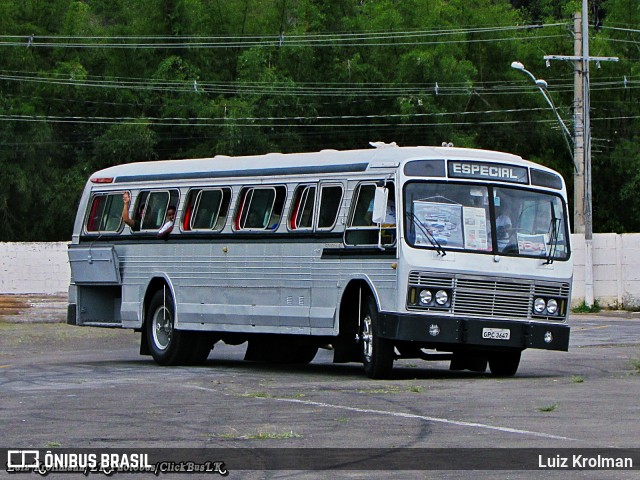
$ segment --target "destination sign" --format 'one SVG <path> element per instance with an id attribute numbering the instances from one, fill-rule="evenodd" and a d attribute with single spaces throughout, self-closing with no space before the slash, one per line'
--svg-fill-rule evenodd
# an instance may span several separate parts
<path id="1" fill-rule="evenodd" d="M 478 179 L 525 184 L 529 184 L 528 172 L 527 168 L 495 163 L 462 161 L 450 161 L 448 163 L 448 171 L 449 177 L 456 178 Z"/>

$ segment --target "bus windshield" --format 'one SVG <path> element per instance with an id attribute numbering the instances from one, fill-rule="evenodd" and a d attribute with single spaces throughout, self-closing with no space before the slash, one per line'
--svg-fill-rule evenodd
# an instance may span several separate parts
<path id="1" fill-rule="evenodd" d="M 492 186 L 473 184 L 414 181 L 407 184 L 404 189 L 405 237 L 408 244 L 418 248 L 434 248 L 438 251 L 458 250 L 515 256 L 542 257 L 549 261 L 567 259 L 569 254 L 568 248 L 565 209 L 561 197 L 549 193 L 505 186 Z"/>

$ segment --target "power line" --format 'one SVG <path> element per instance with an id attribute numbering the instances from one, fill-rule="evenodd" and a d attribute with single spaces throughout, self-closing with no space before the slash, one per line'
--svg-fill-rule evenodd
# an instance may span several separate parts
<path id="1" fill-rule="evenodd" d="M 524 82 L 515 83 L 473 84 L 459 83 L 439 85 L 437 93 L 435 83 L 423 84 L 363 84 L 290 83 L 282 82 L 276 83 L 254 82 L 214 82 L 198 81 L 198 92 L 194 91 L 193 80 L 179 81 L 144 79 L 127 79 L 121 77 L 113 80 L 105 79 L 96 80 L 89 78 L 76 80 L 67 78 L 59 78 L 59 73 L 49 76 L 15 75 L 0 74 L 0 80 L 58 85 L 66 85 L 78 87 L 124 89 L 181 93 L 193 93 L 268 95 L 320 96 L 368 96 L 415 95 L 435 94 L 440 95 L 468 95 L 472 93 L 493 94 L 513 93 L 522 94 L 530 90 Z M 628 80 L 624 83 L 623 78 L 616 81 L 594 82 L 595 87 L 607 88 L 611 87 L 630 88 L 640 85 L 640 81 Z M 568 82 L 556 82 L 550 90 L 561 92 L 572 90 L 573 86 Z"/>
<path id="2" fill-rule="evenodd" d="M 555 120 L 546 119 L 524 120 L 499 120 L 457 121 L 425 123 L 406 122 L 398 123 L 363 123 L 359 124 L 351 123 L 346 124 L 338 123 L 276 123 L 283 121 L 290 122 L 363 119 L 444 117 L 455 116 L 486 115 L 497 113 L 520 113 L 524 111 L 541 111 L 546 109 L 538 108 L 526 109 L 500 110 L 492 111 L 439 113 L 423 114 L 411 114 L 405 115 L 397 114 L 381 115 L 297 117 L 272 117 L 216 118 L 180 117 L 170 118 L 152 117 L 148 118 L 122 117 L 68 117 L 48 116 L 0 115 L 0 121 L 38 122 L 61 123 L 94 124 L 118 124 L 162 126 L 210 127 L 241 126 L 245 127 L 298 128 L 328 127 L 332 128 L 355 127 L 370 127 L 393 126 L 400 128 L 412 126 L 448 126 L 483 125 L 507 125 L 537 123 L 550 123 L 555 125 Z M 593 117 L 592 121 L 622 120 L 639 119 L 640 115 L 621 115 L 617 116 Z M 274 123 L 256 123 L 258 122 L 276 122 Z"/>
<path id="3" fill-rule="evenodd" d="M 611 27 L 609 26 L 602 26 L 601 29 L 606 30 L 620 31 L 632 33 L 640 33 L 640 29 L 630 28 Z"/>
<path id="4" fill-rule="evenodd" d="M 502 32 L 536 30 L 561 26 L 566 27 L 566 22 L 542 25 L 519 25 L 449 29 L 347 33 L 310 33 L 285 35 L 283 39 L 280 35 L 182 36 L 64 36 L 4 35 L 0 36 L 0 46 L 16 47 L 25 46 L 32 48 L 113 48 L 117 49 L 128 48 L 144 49 L 151 48 L 222 48 L 292 46 L 332 47 L 339 46 L 375 46 L 462 43 L 513 40 L 525 40 L 529 38 L 523 37 L 480 39 L 457 39 L 446 41 L 405 41 L 408 39 Z M 561 35 L 535 36 L 530 38 L 553 38 Z M 86 42 L 77 42 L 82 39 Z"/>

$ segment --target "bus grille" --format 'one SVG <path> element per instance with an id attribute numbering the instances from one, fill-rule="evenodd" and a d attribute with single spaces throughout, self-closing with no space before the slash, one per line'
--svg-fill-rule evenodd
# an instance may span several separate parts
<path id="1" fill-rule="evenodd" d="M 554 298 L 568 302 L 570 287 L 568 283 L 538 282 L 531 280 L 501 279 L 471 276 L 438 274 L 419 272 L 411 272 L 409 276 L 409 286 L 451 289 L 452 295 L 451 306 L 447 313 L 457 316 L 485 318 L 524 320 L 534 319 L 541 320 L 563 321 L 565 316 L 532 315 L 533 300 L 537 297 Z"/>

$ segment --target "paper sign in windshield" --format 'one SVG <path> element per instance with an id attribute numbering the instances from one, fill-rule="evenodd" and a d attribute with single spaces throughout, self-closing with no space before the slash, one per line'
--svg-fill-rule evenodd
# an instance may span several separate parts
<path id="1" fill-rule="evenodd" d="M 414 204 L 414 213 L 416 222 L 415 229 L 416 237 L 415 244 L 431 246 L 431 242 L 428 237 L 429 232 L 437 242 L 443 246 L 462 248 L 463 244 L 462 217 L 462 206 L 457 204 L 416 201 Z"/>
<path id="2" fill-rule="evenodd" d="M 517 237 L 519 254 L 523 255 L 546 256 L 547 252 L 547 234 L 524 234 L 518 233 Z"/>

